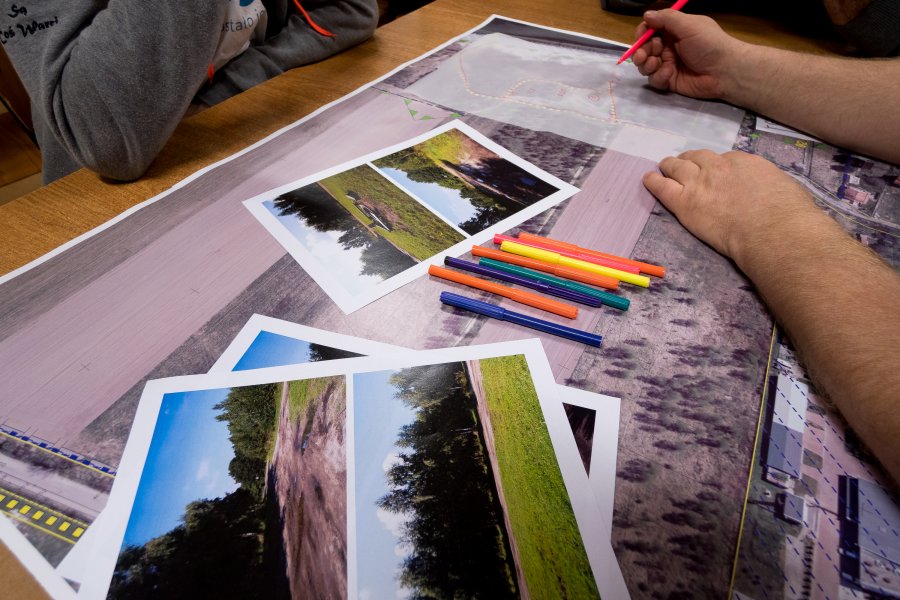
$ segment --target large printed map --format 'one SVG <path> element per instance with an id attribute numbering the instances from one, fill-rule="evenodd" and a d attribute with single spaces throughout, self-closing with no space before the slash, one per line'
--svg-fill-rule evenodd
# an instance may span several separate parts
<path id="1" fill-rule="evenodd" d="M 60 564 L 104 506 L 144 383 L 149 379 L 207 371 L 253 312 L 415 349 L 529 338 L 525 331 L 441 309 L 436 296 L 447 286 L 424 277 L 349 315 L 343 314 L 242 206 L 242 200 L 361 155 L 411 138 L 457 117 L 502 146 L 581 190 L 578 195 L 522 225 L 529 231 L 667 266 L 670 274 L 647 289 L 629 291 L 630 311 L 584 311 L 573 326 L 604 334 L 604 348 L 592 349 L 559 340 L 543 340 L 557 382 L 622 398 L 613 544 L 633 598 L 724 597 L 731 588 L 753 597 L 788 597 L 799 563 L 789 556 L 798 543 L 822 541 L 782 525 L 774 499 L 769 512 L 743 514 L 757 431 L 770 360 L 772 321 L 747 280 L 727 261 L 687 233 L 641 186 L 640 177 L 660 156 L 692 147 L 741 148 L 770 157 L 808 183 L 824 206 L 863 241 L 897 264 L 898 169 L 827 148 L 754 131 L 753 119 L 728 106 L 665 96 L 647 90 L 631 66 L 612 67 L 622 49 L 604 41 L 496 19 L 182 186 L 68 250 L 0 283 L 0 492 L 20 499 L 6 514 L 51 563 Z M 41 519 L 15 513 L 22 502 L 43 506 Z M 69 524 L 67 536 L 56 535 L 60 518 Z M 815 504 L 798 484 L 791 493 Z M 755 540 L 762 553 L 744 550 Z M 763 518 L 776 525 L 760 529 Z"/>

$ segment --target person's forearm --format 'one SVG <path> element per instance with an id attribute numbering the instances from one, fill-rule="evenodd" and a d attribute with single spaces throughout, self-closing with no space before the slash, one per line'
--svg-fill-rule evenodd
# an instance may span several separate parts
<path id="1" fill-rule="evenodd" d="M 18 35 L 5 46 L 31 97 L 36 124 L 77 163 L 110 178 L 128 180 L 140 177 L 169 138 L 204 79 L 222 30 L 227 0 L 190 2 L 168 0 L 154 4 L 150 20 L 147 6 L 137 2 L 111 2 L 99 11 L 87 3 L 57 1 L 29 4 L 28 20 L 55 24 L 40 35 Z M 9 20 L 23 26 L 22 17 Z"/>
<path id="2" fill-rule="evenodd" d="M 198 98 L 208 105 L 214 105 L 265 80 L 289 69 L 317 61 L 364 41 L 373 36 L 378 20 L 378 10 L 376 0 L 341 0 L 328 2 L 303 2 L 312 20 L 335 35 L 331 38 L 318 33 L 298 14 L 291 16 L 279 33 L 261 44 L 252 46 L 218 72 L 212 84 L 206 87 L 198 94 Z"/>
<path id="3" fill-rule="evenodd" d="M 880 59 L 864 60 L 817 56 L 752 45 L 743 45 L 733 58 L 728 70 L 723 99 L 819 137 L 830 143 L 895 163 L 900 163 L 900 59 Z"/>
<path id="4" fill-rule="evenodd" d="M 900 324 L 900 276 L 873 253 L 850 237 L 831 218 L 807 202 L 805 208 L 792 211 L 763 228 L 757 228 L 743 240 L 734 257 L 739 267 L 747 274 L 790 337 L 819 389 L 834 401 L 851 426 L 868 444 L 895 481 L 900 482 Z"/>

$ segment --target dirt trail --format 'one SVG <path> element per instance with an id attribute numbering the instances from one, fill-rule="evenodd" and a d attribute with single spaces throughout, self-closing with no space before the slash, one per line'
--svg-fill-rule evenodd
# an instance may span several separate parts
<path id="1" fill-rule="evenodd" d="M 285 383 L 279 418 L 277 441 L 270 470 L 274 476 L 274 483 L 284 529 L 282 535 L 292 598 L 301 598 L 312 593 L 317 597 L 339 598 L 347 596 L 346 565 L 346 459 L 344 441 L 346 400 L 343 380 L 336 378 L 319 397 L 311 401 L 309 407 L 294 420 L 290 418 L 289 383 Z"/>

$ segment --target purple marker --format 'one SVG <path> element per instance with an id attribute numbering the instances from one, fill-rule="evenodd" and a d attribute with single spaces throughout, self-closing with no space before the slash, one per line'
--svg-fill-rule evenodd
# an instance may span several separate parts
<path id="1" fill-rule="evenodd" d="M 567 289 L 551 284 L 530 279 L 486 266 L 451 257 L 445 257 L 445 265 L 452 267 L 519 285 L 571 301 L 594 307 L 602 306 L 602 302 L 598 299 L 583 293 Z"/>

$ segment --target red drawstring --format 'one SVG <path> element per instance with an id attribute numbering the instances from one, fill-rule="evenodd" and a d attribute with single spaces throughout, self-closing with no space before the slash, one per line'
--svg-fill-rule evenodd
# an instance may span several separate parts
<path id="1" fill-rule="evenodd" d="M 321 35 L 329 37 L 337 37 L 333 33 L 323 28 L 313 21 L 313 20 L 307 12 L 302 6 L 300 0 L 294 0 L 294 4 L 308 23 L 315 31 Z"/>
<path id="2" fill-rule="evenodd" d="M 300 0 L 293 0 L 295 5 L 312 29 L 321 35 L 328 37 L 336 37 L 336 35 L 320 26 L 313 20 L 301 4 Z M 210 83 L 212 83 L 215 71 L 213 63 L 211 63 L 208 68 L 207 75 Z"/>

